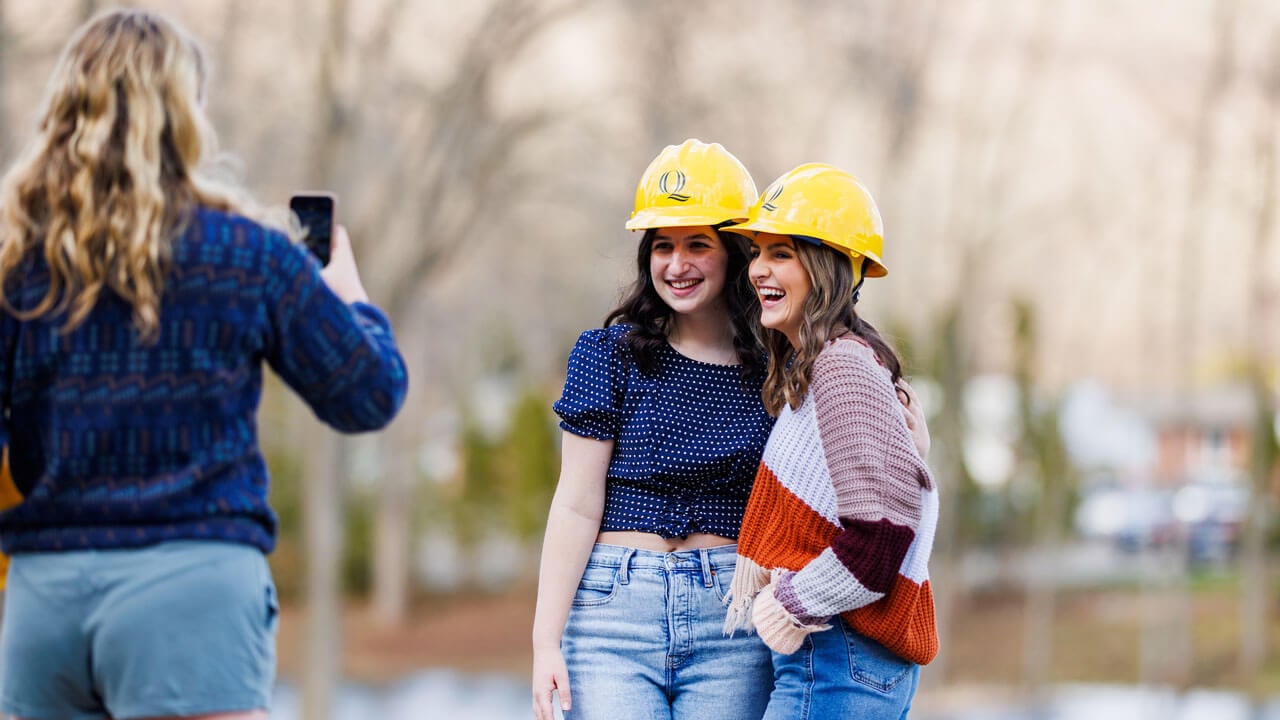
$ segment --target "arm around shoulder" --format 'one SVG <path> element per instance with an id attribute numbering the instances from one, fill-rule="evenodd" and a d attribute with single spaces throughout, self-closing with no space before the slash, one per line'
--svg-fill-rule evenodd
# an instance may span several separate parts
<path id="1" fill-rule="evenodd" d="M 933 487 L 932 475 L 920 455 L 887 370 L 877 363 L 868 348 L 850 341 L 840 341 L 819 356 L 814 365 L 813 388 L 816 418 L 828 466 L 836 492 L 841 517 L 868 520 L 886 517 L 912 525 L 918 522 L 921 502 L 920 489 Z"/>

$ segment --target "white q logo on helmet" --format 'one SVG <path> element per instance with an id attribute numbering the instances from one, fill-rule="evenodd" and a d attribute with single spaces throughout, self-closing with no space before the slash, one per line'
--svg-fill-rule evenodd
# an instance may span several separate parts
<path id="1" fill-rule="evenodd" d="M 659 189 L 671 199 L 681 202 L 685 202 L 689 200 L 691 196 L 679 193 L 686 186 L 687 178 L 683 171 L 679 170 L 671 170 L 663 173 L 659 180 Z M 674 186 L 669 188 L 669 181 L 674 175 Z"/>

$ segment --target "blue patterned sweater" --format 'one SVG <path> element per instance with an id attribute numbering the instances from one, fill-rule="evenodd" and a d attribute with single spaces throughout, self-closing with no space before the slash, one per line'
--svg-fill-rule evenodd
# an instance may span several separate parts
<path id="1" fill-rule="evenodd" d="M 257 439 L 256 411 L 260 400 L 264 360 L 326 423 L 343 432 L 370 431 L 386 425 L 401 407 L 407 387 L 406 371 L 386 317 L 371 304 L 345 304 L 322 282 L 316 262 L 284 236 L 238 216 L 200 208 L 173 246 L 172 265 L 164 285 L 158 340 L 141 344 L 131 322 L 131 306 L 106 292 L 83 325 L 65 334 L 61 314 L 24 322 L 0 311 L 0 442 L 9 446 L 12 475 L 25 501 L 0 515 L 0 545 L 6 553 L 135 547 L 174 539 L 207 539 L 250 544 L 270 553 L 275 541 L 276 518 L 267 501 L 268 473 Z M 46 290 L 49 274 L 43 258 L 32 258 L 7 291 L 18 309 L 34 308 Z"/>

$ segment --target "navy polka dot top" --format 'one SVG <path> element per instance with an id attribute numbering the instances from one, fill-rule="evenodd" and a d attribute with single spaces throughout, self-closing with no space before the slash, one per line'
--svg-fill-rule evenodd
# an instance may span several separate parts
<path id="1" fill-rule="evenodd" d="M 739 366 L 716 365 L 690 359 L 666 345 L 659 352 L 658 369 L 650 376 L 641 372 L 620 340 L 632 327 L 624 324 L 582 332 L 570 356 L 563 396 L 553 405 L 564 430 L 589 438 L 616 441 L 607 475 L 606 496 L 601 531 L 631 530 L 656 533 L 664 537 L 683 537 L 699 531 L 736 539 L 751 488 L 772 422 L 761 401 L 761 379 L 742 381 Z"/>

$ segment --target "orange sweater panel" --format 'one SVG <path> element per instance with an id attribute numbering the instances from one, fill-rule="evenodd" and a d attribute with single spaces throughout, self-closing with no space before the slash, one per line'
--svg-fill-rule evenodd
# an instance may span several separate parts
<path id="1" fill-rule="evenodd" d="M 929 580 L 920 585 L 899 574 L 891 592 L 884 598 L 870 605 L 841 614 L 854 630 L 876 640 L 903 659 L 922 665 L 928 664 L 937 654 L 939 646 L 933 600 Z"/>
<path id="2" fill-rule="evenodd" d="M 785 488 L 771 470 L 762 463 L 759 468 L 743 519 L 739 553 L 767 568 L 783 568 L 794 571 L 801 569 L 830 545 L 840 529 L 814 510 Z"/>

